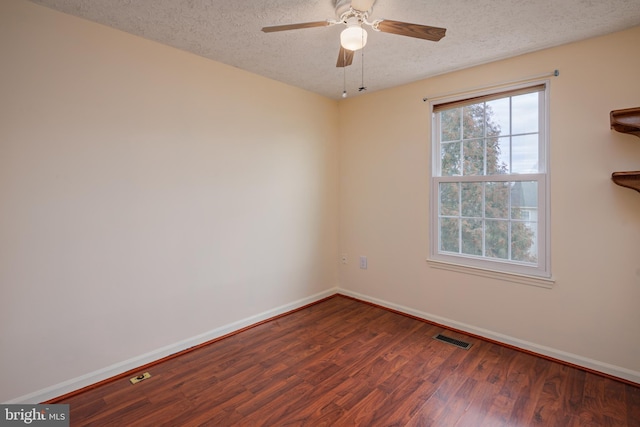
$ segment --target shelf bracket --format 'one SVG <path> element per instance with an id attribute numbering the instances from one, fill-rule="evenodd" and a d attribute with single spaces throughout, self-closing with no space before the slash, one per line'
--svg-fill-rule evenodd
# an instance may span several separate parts
<path id="1" fill-rule="evenodd" d="M 634 108 L 610 111 L 610 124 L 612 129 L 622 133 L 626 133 L 640 137 L 640 107 Z M 627 172 L 614 172 L 611 178 L 615 184 L 625 187 L 633 189 L 640 192 L 640 171 L 631 171 Z"/>

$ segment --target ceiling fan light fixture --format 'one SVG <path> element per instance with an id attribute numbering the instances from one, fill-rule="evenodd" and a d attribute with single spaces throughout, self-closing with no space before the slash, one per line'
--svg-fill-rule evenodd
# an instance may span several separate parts
<path id="1" fill-rule="evenodd" d="M 366 45 L 367 39 L 367 34 L 366 30 L 359 25 L 348 26 L 348 27 L 342 31 L 340 38 L 342 47 L 347 50 L 354 51 L 361 49 Z"/>

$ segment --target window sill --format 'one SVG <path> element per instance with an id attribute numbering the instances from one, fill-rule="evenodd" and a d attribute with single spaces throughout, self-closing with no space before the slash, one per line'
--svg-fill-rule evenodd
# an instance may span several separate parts
<path id="1" fill-rule="evenodd" d="M 528 285 L 551 289 L 555 283 L 555 279 L 524 275 L 520 274 L 495 271 L 474 267 L 465 266 L 446 262 L 427 259 L 427 262 L 430 267 L 440 269 L 478 276 Z"/>

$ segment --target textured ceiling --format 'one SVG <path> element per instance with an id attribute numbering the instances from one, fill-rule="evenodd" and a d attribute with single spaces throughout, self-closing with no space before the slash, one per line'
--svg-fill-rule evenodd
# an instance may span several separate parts
<path id="1" fill-rule="evenodd" d="M 345 68 L 348 96 L 356 96 L 363 80 L 368 92 L 417 81 L 438 74 L 640 25 L 640 0 L 401 0 L 377 0 L 369 20 L 382 18 L 447 28 L 446 36 L 438 43 L 408 37 L 369 31 L 368 43 L 362 54 L 357 51 L 352 66 Z M 344 26 L 321 27 L 265 34 L 260 29 L 265 26 L 335 19 L 334 0 L 65 0 L 30 0 L 35 3 L 87 19 L 320 94 L 330 98 L 339 99 L 343 89 L 344 69 L 335 67 L 339 49 L 339 35 Z"/>

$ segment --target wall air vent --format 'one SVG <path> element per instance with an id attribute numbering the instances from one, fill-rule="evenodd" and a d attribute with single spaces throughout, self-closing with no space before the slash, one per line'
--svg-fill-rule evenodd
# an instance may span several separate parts
<path id="1" fill-rule="evenodd" d="M 468 350 L 471 346 L 472 344 L 440 334 L 436 334 L 433 338 L 440 341 L 450 344 L 463 349 Z"/>

